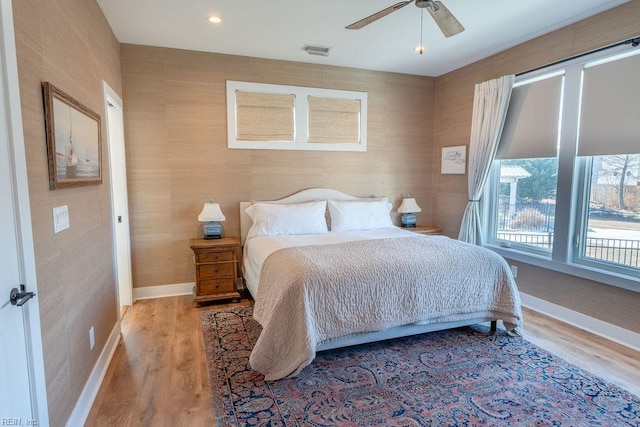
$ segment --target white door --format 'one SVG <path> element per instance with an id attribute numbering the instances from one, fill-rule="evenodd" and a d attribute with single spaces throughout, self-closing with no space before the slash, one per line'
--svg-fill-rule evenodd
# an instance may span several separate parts
<path id="1" fill-rule="evenodd" d="M 11 289 L 19 287 L 21 281 L 16 216 L 12 168 L 11 155 L 9 142 L 4 85 L 0 85 L 0 219 L 0 279 L 0 422 L 16 425 L 24 425 L 33 418 L 30 394 L 30 386 L 25 331 L 24 308 L 10 304 Z M 0 67 L 0 82 L 6 81 Z"/>
<path id="2" fill-rule="evenodd" d="M 122 101 L 108 85 L 104 83 L 105 106 L 106 116 L 107 138 L 109 149 L 109 158 L 111 186 L 111 195 L 114 242 L 114 258 L 120 314 L 124 313 L 123 307 L 132 305 L 132 293 L 131 260 L 126 171 Z"/>

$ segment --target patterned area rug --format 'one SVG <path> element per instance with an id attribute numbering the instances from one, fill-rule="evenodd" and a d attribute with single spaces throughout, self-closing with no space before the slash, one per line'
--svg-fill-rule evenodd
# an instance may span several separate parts
<path id="1" fill-rule="evenodd" d="M 260 333 L 260 326 L 252 319 L 252 306 L 218 311 L 205 311 L 201 314 L 215 416 L 219 426 L 267 425 L 272 426 L 640 426 L 640 399 L 582 370 L 524 340 L 501 333 L 489 337 L 468 327 L 323 352 L 295 378 L 265 382 L 263 376 L 251 370 L 248 361 L 251 350 Z"/>

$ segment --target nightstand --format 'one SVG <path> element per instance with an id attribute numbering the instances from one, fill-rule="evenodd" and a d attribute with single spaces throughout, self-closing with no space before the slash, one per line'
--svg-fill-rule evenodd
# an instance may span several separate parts
<path id="1" fill-rule="evenodd" d="M 241 296 L 237 290 L 239 254 L 241 246 L 239 240 L 235 238 L 227 237 L 227 238 L 207 240 L 203 239 L 190 239 L 190 246 L 194 253 L 194 262 L 196 273 L 194 292 L 194 306 L 199 306 L 201 302 L 228 299 L 239 300 Z"/>
<path id="2" fill-rule="evenodd" d="M 437 235 L 441 234 L 443 230 L 440 228 L 432 226 L 418 225 L 414 226 L 416 227 L 407 227 L 402 229 L 404 229 L 415 233 L 429 235 Z"/>

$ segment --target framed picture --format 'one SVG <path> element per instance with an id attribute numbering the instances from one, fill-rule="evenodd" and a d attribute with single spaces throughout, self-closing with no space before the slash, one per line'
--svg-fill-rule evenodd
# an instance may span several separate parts
<path id="1" fill-rule="evenodd" d="M 466 145 L 460 145 L 462 146 L 442 147 L 441 174 L 465 174 L 466 170 Z"/>
<path id="2" fill-rule="evenodd" d="M 101 121 L 100 116 L 76 100 L 48 82 L 44 82 L 43 87 L 45 107 L 45 118 L 50 190 L 56 189 L 98 184 L 102 184 L 101 145 Z"/>

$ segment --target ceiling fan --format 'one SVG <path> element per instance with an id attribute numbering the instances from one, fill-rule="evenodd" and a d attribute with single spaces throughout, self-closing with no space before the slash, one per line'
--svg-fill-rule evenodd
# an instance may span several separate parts
<path id="1" fill-rule="evenodd" d="M 440 1 L 426 0 L 405 0 L 397 3 L 391 6 L 377 12 L 344 28 L 355 30 L 362 28 L 367 25 L 402 8 L 407 5 L 415 2 L 415 5 L 420 8 L 426 8 L 440 28 L 445 37 L 451 37 L 464 31 L 464 27 L 459 22 Z"/>

